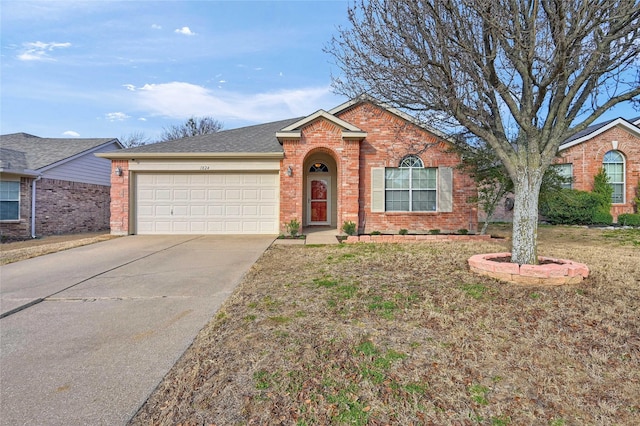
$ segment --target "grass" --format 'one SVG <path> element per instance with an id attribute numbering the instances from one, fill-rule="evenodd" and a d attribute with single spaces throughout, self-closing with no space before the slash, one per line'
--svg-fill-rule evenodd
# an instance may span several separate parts
<path id="1" fill-rule="evenodd" d="M 204 329 L 133 420 L 132 424 L 232 424 L 337 425 L 428 424 L 511 425 L 640 424 L 640 246 L 633 244 L 635 233 L 568 227 L 540 227 L 539 255 L 572 259 L 589 265 L 592 274 L 580 285 L 550 288 L 514 286 L 469 273 L 465 260 L 473 254 L 508 250 L 509 230 L 504 226 L 490 228 L 491 232 L 508 238 L 491 243 L 362 244 L 338 246 L 272 246 L 257 262 L 215 318 Z"/>

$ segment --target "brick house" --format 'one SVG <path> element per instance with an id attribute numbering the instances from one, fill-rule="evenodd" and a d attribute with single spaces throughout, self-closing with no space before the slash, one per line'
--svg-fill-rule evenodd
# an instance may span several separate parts
<path id="1" fill-rule="evenodd" d="M 93 154 L 122 149 L 121 143 L 116 139 L 77 139 L 43 138 L 23 133 L 0 135 L 0 235 L 4 238 L 25 238 L 56 234 L 98 231 L 109 229 L 110 175 L 111 170 L 109 161 L 97 157 Z"/>
<path id="2" fill-rule="evenodd" d="M 477 228 L 476 205 L 467 201 L 476 193 L 473 181 L 455 168 L 459 161 L 457 155 L 448 152 L 448 143 L 438 131 L 418 123 L 411 117 L 398 110 L 380 105 L 367 98 L 358 98 L 327 111 L 321 110 L 308 116 L 143 146 L 99 155 L 112 160 L 111 205 L 111 231 L 115 234 L 237 234 L 275 234 L 285 231 L 287 222 L 296 219 L 305 227 L 322 226 L 340 229 L 345 222 L 353 221 L 361 233 L 374 231 L 398 233 L 401 228 L 414 232 L 426 232 L 433 229 L 449 232 L 466 229 L 474 232 Z"/>
<path id="3" fill-rule="evenodd" d="M 614 189 L 611 212 L 615 223 L 619 214 L 626 213 L 633 213 L 637 207 L 634 202 L 640 183 L 640 117 L 630 119 L 619 118 L 592 125 L 563 142 L 560 146 L 555 166 L 562 175 L 571 178 L 571 182 L 567 187 L 584 191 L 592 191 L 595 176 L 601 168 L 604 168 Z M 512 211 L 505 208 L 505 203 L 500 203 L 493 216 L 492 221 L 512 221 Z M 484 219 L 483 212 L 480 212 L 480 220 Z"/>
<path id="4" fill-rule="evenodd" d="M 615 222 L 619 214 L 626 213 L 634 213 L 634 203 L 640 183 L 640 117 L 628 120 L 619 118 L 591 126 L 564 142 L 559 149 L 559 158 L 556 165 L 561 173 L 572 178 L 571 187 L 578 190 L 589 191 L 593 190 L 594 177 L 600 169 L 604 169 L 614 190 L 612 201 L 611 213 Z"/>

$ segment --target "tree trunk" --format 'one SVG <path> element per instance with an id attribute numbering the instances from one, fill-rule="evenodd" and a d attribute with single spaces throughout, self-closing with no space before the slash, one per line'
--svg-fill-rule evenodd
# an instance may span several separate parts
<path id="1" fill-rule="evenodd" d="M 537 253 L 538 206 L 538 201 L 543 173 L 539 170 L 530 170 L 526 169 L 521 170 L 514 182 L 514 193 L 515 191 L 511 257 L 513 263 L 524 264 L 537 264 L 538 260 Z"/>

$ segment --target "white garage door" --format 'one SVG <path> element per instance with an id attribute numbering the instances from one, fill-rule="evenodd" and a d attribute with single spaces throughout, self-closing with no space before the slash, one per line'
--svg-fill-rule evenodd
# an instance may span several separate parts
<path id="1" fill-rule="evenodd" d="M 136 233 L 141 234 L 277 234 L 279 230 L 279 179 L 277 173 L 234 173 L 164 174 L 138 173 L 136 180 Z"/>

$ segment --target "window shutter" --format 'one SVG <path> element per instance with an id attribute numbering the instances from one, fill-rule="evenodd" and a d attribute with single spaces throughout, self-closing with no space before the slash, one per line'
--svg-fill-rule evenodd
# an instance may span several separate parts
<path id="1" fill-rule="evenodd" d="M 375 168 L 371 168 L 371 212 L 385 212 L 385 168 L 373 167 Z"/>
<path id="2" fill-rule="evenodd" d="M 453 169 L 450 167 L 438 167 L 438 212 L 453 212 Z"/>

